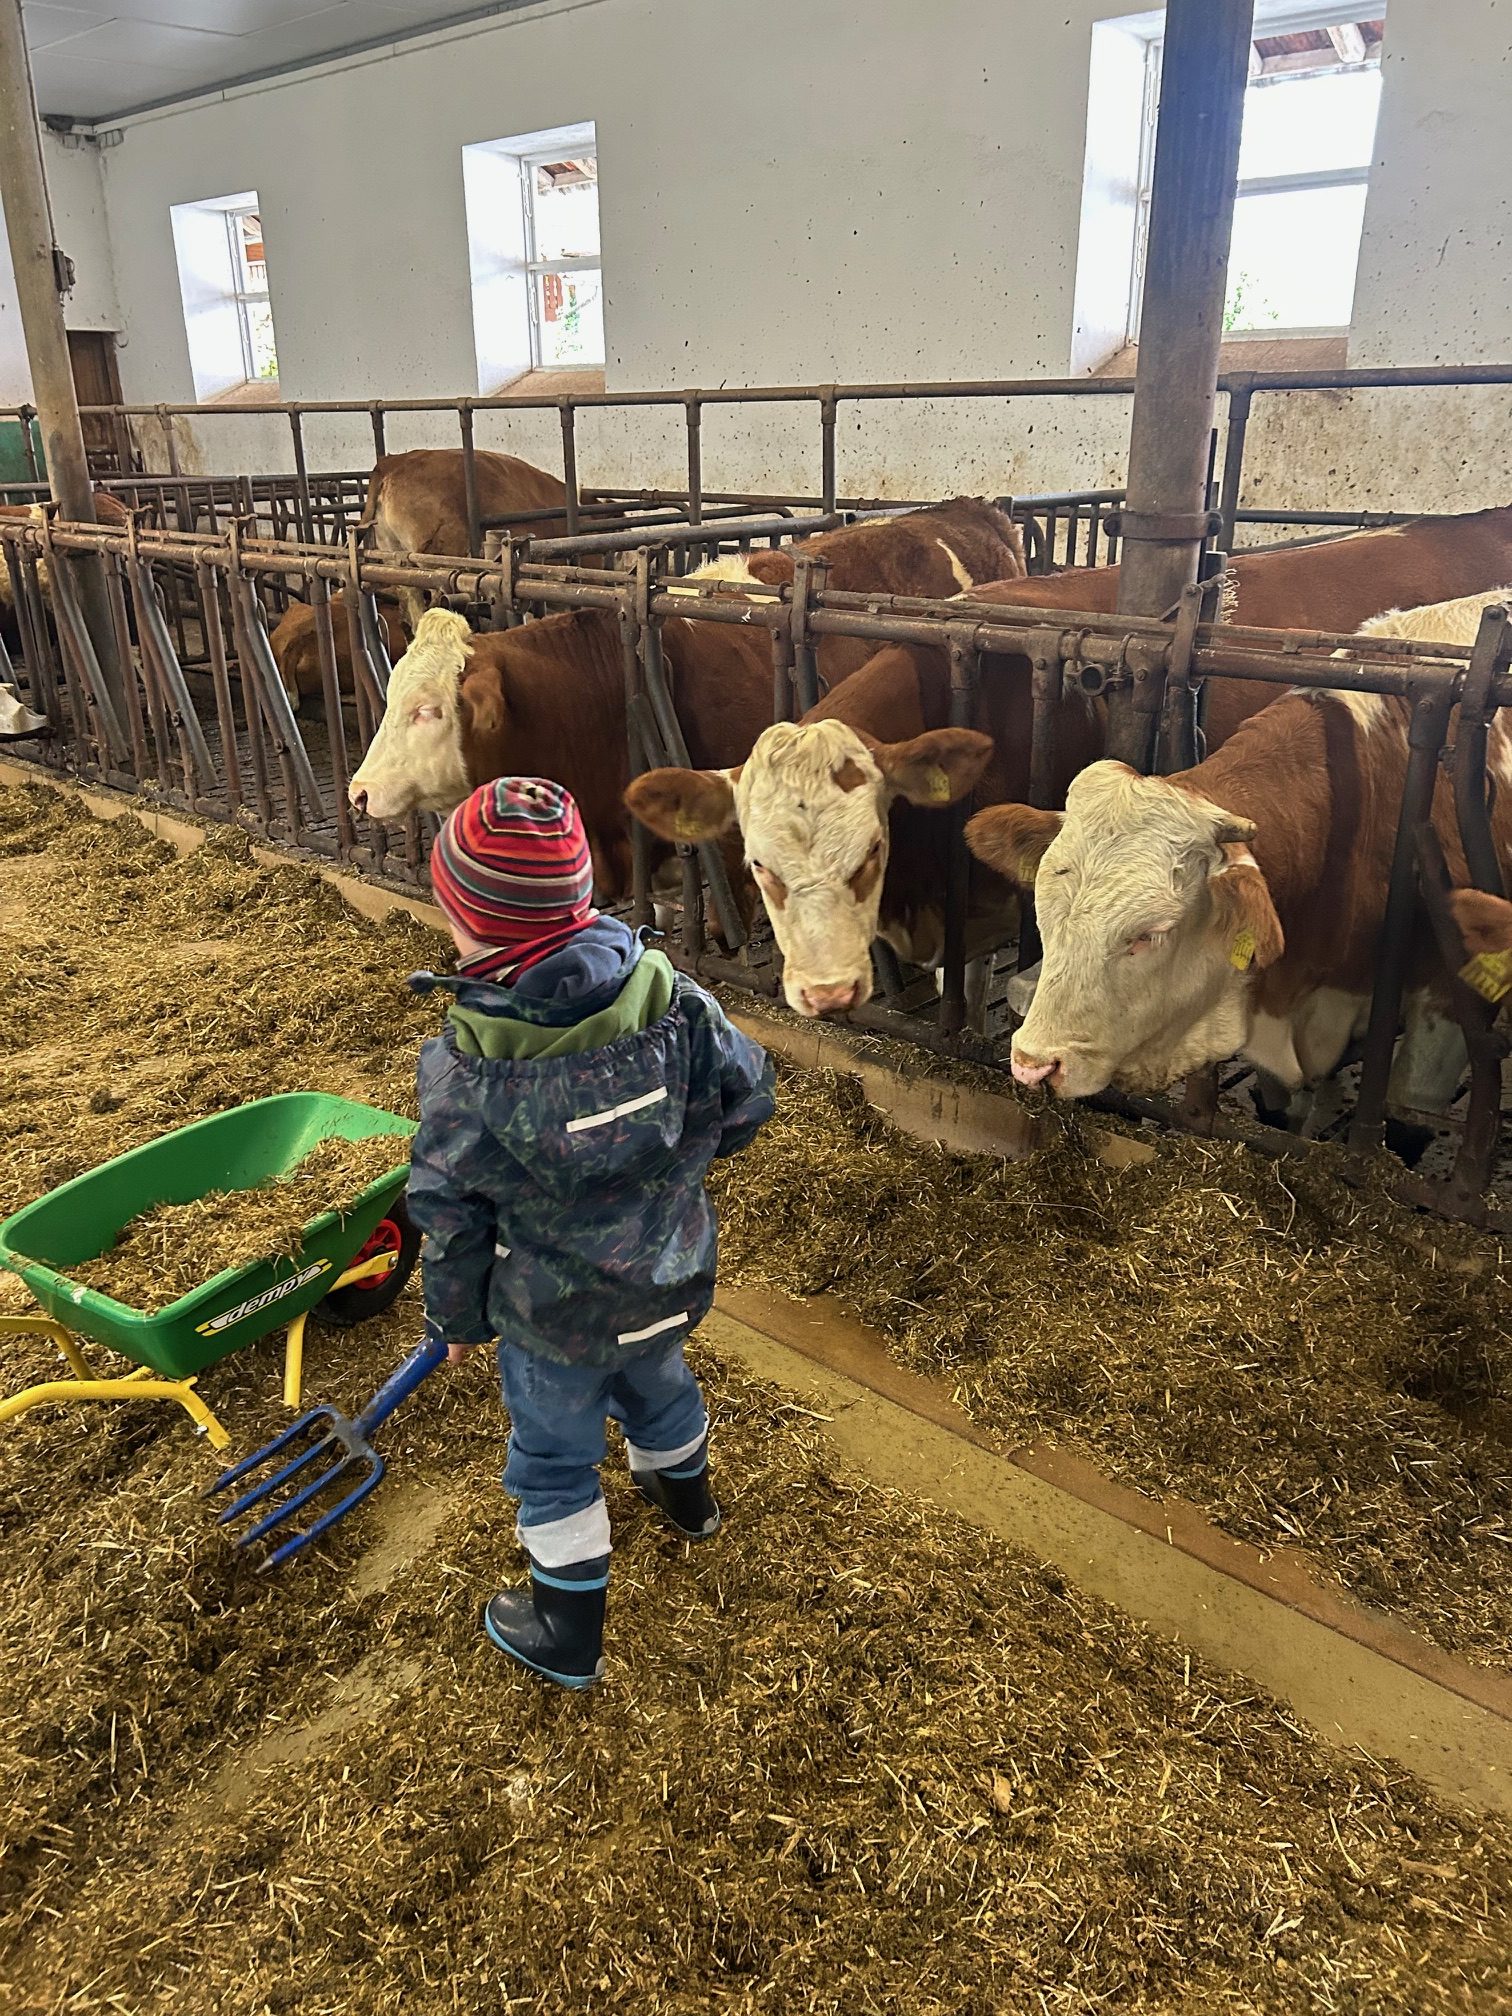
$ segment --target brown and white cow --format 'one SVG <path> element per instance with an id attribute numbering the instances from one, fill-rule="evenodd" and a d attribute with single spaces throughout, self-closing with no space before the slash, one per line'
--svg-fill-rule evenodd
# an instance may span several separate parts
<path id="1" fill-rule="evenodd" d="M 349 789 L 353 806 L 377 820 L 395 820 L 412 811 L 448 812 L 479 784 L 504 774 L 546 775 L 570 790 L 582 808 L 601 898 L 616 902 L 629 893 L 631 877 L 629 822 L 622 797 L 629 779 L 628 736 L 620 636 L 614 615 L 596 609 L 567 612 L 496 632 L 473 633 L 462 616 L 434 609 L 423 616 L 408 650 L 393 668 L 383 719 Z M 767 632 L 673 619 L 663 626 L 664 657 L 684 737 L 700 764 L 723 765 L 739 761 L 770 717 L 771 663 Z"/>
<path id="2" fill-rule="evenodd" d="M 792 582 L 797 557 L 808 556 L 827 562 L 826 587 L 837 591 L 945 599 L 986 584 L 1024 577 L 1025 566 L 1020 529 L 1004 512 L 985 499 L 959 498 L 886 518 L 870 519 L 776 549 L 760 549 L 715 559 L 687 578 L 778 586 Z M 817 640 L 816 661 L 821 680 L 831 689 L 868 662 L 876 646 L 862 639 L 826 635 Z"/>
<path id="3" fill-rule="evenodd" d="M 999 874 L 1033 885 L 1044 956 L 1039 983 L 1011 1053 L 1015 1077 L 1066 1098 L 1091 1096 L 1111 1084 L 1149 1091 L 1237 1053 L 1282 1086 L 1292 1090 L 1331 1074 L 1367 1018 L 1407 759 L 1408 702 L 1376 695 L 1296 690 L 1250 717 L 1217 752 L 1187 772 L 1144 778 L 1120 763 L 1098 761 L 1072 783 L 1063 814 L 1007 803 L 978 813 L 967 828 L 970 847 Z M 1413 1105 L 1442 1105 L 1452 1093 L 1464 1055 L 1440 1006 L 1444 976 L 1425 930 L 1413 946 L 1408 989 L 1420 1041 L 1399 1055 L 1393 1095 Z M 1461 644 L 1472 640 L 1484 606 L 1512 595 L 1503 589 L 1369 622 L 1363 631 Z M 1439 777 L 1431 816 L 1453 873 L 1465 877 L 1449 780 Z M 1512 734 L 1497 721 L 1488 757 L 1495 774 L 1512 779 Z M 1512 792 L 1502 792 L 1494 827 L 1503 856 L 1512 859 Z"/>
<path id="4" fill-rule="evenodd" d="M 323 686 L 314 611 L 308 603 L 291 602 L 270 635 L 270 646 L 292 708 L 297 713 L 304 698 L 321 696 Z M 338 691 L 349 694 L 355 690 L 349 626 L 344 595 L 339 592 L 329 597 Z M 396 602 L 379 601 L 378 613 L 391 663 L 404 652 L 407 637 L 401 609 Z"/>
<path id="5" fill-rule="evenodd" d="M 942 949 L 948 824 L 888 785 L 868 756 L 872 743 L 903 743 L 949 720 L 949 680 L 943 652 L 890 646 L 835 689 L 803 721 L 842 723 L 849 734 L 816 742 L 812 763 L 790 737 L 758 744 L 739 780 L 660 770 L 636 781 L 629 803 L 652 829 L 675 838 L 701 837 L 753 819 L 744 835 L 747 858 L 762 862 L 783 882 L 783 905 L 766 902 L 774 933 L 793 972 L 784 982 L 788 1003 L 802 1014 L 862 1004 L 871 992 L 870 942 L 878 934 L 915 964 L 936 964 Z M 1232 619 L 1261 626 L 1347 629 L 1430 586 L 1433 598 L 1488 588 L 1512 575 L 1512 507 L 1447 519 L 1427 519 L 1310 548 L 1237 556 L 1232 565 Z M 943 805 L 971 791 L 979 808 L 1027 795 L 1032 714 L 1030 663 L 1008 650 L 984 658 L 973 726 L 991 740 L 974 767 L 957 759 Z M 1111 611 L 1116 603 L 1117 569 L 1104 568 L 974 587 L 971 598 L 1053 609 Z M 1102 712 L 1073 691 L 1063 697 L 1056 735 L 1056 801 L 1079 769 L 1102 754 Z M 975 950 L 1000 940 L 1015 918 L 1012 895 L 1001 879 L 973 877 L 968 942 Z M 1214 681 L 1206 731 L 1212 749 L 1275 691 L 1252 682 Z M 888 866 L 884 881 L 859 899 L 850 885 L 859 864 L 879 840 Z M 848 758 L 868 781 L 866 794 L 844 791 L 835 779 Z"/>
<path id="6" fill-rule="evenodd" d="M 470 546 L 463 456 L 460 450 L 422 449 L 380 457 L 371 473 L 362 521 L 373 525 L 372 542 L 378 551 L 466 555 Z M 561 479 L 516 457 L 478 449 L 474 456 L 480 513 L 486 518 L 510 519 L 513 514 L 560 509 L 562 517 L 519 519 L 500 528 L 524 536 L 547 538 L 566 536 L 565 486 Z M 424 600 L 415 590 L 401 590 L 401 594 L 412 629 L 423 612 Z"/>

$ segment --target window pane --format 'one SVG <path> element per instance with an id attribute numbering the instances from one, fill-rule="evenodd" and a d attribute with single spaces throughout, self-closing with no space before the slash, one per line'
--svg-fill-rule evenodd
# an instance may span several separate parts
<path id="1" fill-rule="evenodd" d="M 605 360 L 602 299 L 602 274 L 595 268 L 559 274 L 539 274 L 535 277 L 538 318 L 541 342 L 541 365 L 545 368 L 601 365 Z"/>
<path id="2" fill-rule="evenodd" d="M 276 380 L 278 373 L 271 308 L 267 301 L 252 300 L 242 303 L 248 337 L 253 379 Z"/>
<path id="3" fill-rule="evenodd" d="M 596 157 L 589 156 L 553 163 L 537 163 L 532 172 L 536 258 L 545 261 L 569 258 L 599 258 L 600 242 Z"/>
<path id="4" fill-rule="evenodd" d="M 1241 180 L 1347 167 L 1364 168 L 1371 162 L 1382 77 L 1377 66 L 1365 70 L 1255 83 L 1245 94 L 1239 173 Z"/>
<path id="5" fill-rule="evenodd" d="M 240 269 L 239 291 L 258 291 L 266 289 L 267 281 L 264 246 L 260 215 L 255 212 L 236 213 L 233 222 L 233 243 L 237 249 Z"/>
<path id="6" fill-rule="evenodd" d="M 1240 198 L 1235 207 L 1224 329 L 1239 331 L 1346 326 L 1350 319 L 1366 194 L 1363 184 Z"/>

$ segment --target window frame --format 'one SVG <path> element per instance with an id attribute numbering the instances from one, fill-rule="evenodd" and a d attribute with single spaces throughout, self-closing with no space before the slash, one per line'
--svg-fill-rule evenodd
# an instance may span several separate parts
<path id="1" fill-rule="evenodd" d="M 260 286 L 253 282 L 246 254 L 246 240 L 242 226 L 244 217 L 257 216 L 261 225 L 260 208 L 249 205 L 225 210 L 233 282 L 232 297 L 235 303 L 243 355 L 245 386 L 277 388 L 279 384 L 276 333 L 273 346 L 274 373 L 270 379 L 258 374 L 248 308 L 250 304 L 267 305 L 271 319 L 271 297 L 268 283 L 266 257 L 262 263 L 263 279 Z"/>
<path id="2" fill-rule="evenodd" d="M 602 297 L 602 244 L 597 257 L 582 256 L 562 259 L 543 259 L 539 255 L 535 209 L 536 195 L 534 180 L 537 169 L 563 159 L 562 145 L 519 155 L 530 349 L 533 370 L 603 370 L 607 356 L 568 365 L 545 364 L 540 279 L 549 274 L 596 272 L 599 276 Z M 595 199 L 598 186 L 598 155 L 596 145 L 593 152 Z M 572 158 L 588 158 L 585 153 Z"/>
<path id="3" fill-rule="evenodd" d="M 1137 185 L 1137 201 L 1130 288 L 1127 342 L 1138 344 L 1146 273 L 1156 131 L 1165 37 L 1157 35 L 1150 38 L 1146 58 Z M 1295 193 L 1327 188 L 1368 187 L 1371 165 L 1361 167 L 1300 171 L 1294 174 L 1241 178 L 1236 186 L 1236 203 L 1246 197 Z M 1255 21 L 1253 39 L 1351 24 L 1363 18 L 1358 4 L 1330 9 L 1314 9 Z M 1287 340 L 1348 336 L 1350 323 L 1293 325 L 1225 331 L 1224 341 Z M 1380 43 L 1372 59 L 1351 64 L 1342 60 L 1318 66 L 1324 72 L 1380 68 Z M 1259 80 L 1251 78 L 1246 85 L 1246 96 Z"/>

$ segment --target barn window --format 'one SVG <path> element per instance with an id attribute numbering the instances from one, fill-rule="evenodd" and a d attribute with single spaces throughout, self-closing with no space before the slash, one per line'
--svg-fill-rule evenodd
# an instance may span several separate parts
<path id="1" fill-rule="evenodd" d="M 479 389 L 486 394 L 516 381 L 530 370 L 597 370 L 606 361 L 598 194 L 598 162 L 594 126 L 587 124 L 465 146 L 462 151 Z"/>
<path id="2" fill-rule="evenodd" d="M 198 400 L 226 399 L 238 402 L 278 398 L 278 364 L 260 205 L 255 191 L 174 206 L 170 214 L 195 394 Z"/>
<path id="3" fill-rule="evenodd" d="M 1350 319 L 1380 94 L 1384 20 L 1315 8 L 1291 15 L 1257 13 L 1244 115 L 1224 327 L 1231 336 L 1302 336 L 1347 330 Z M 1162 44 L 1153 40 L 1146 61 L 1144 115 L 1129 336 L 1136 341 L 1149 215 Z"/>

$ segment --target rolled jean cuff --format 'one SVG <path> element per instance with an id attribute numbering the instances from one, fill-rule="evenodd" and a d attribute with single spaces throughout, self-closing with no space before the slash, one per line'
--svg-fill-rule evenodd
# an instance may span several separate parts
<path id="1" fill-rule="evenodd" d="M 600 1493 L 589 1505 L 558 1519 L 538 1524 L 516 1523 L 516 1538 L 534 1562 L 547 1569 L 563 1568 L 608 1555 L 611 1550 L 609 1517 L 605 1500 Z"/>
<path id="2" fill-rule="evenodd" d="M 673 1469 L 703 1448 L 708 1438 L 708 1425 L 706 1420 L 698 1435 L 676 1448 L 653 1451 L 644 1449 L 626 1439 L 627 1455 L 631 1471 L 663 1471 Z"/>

